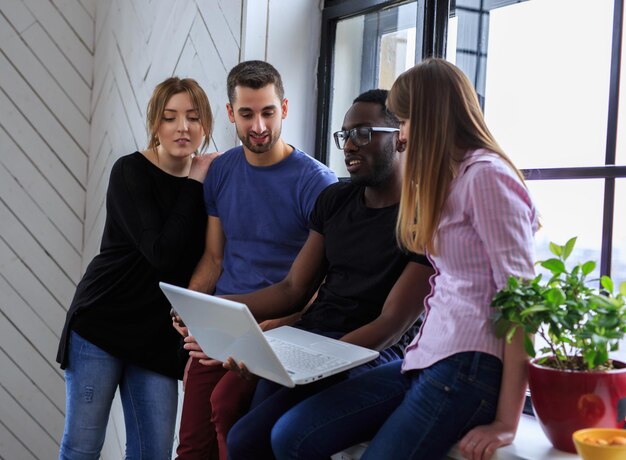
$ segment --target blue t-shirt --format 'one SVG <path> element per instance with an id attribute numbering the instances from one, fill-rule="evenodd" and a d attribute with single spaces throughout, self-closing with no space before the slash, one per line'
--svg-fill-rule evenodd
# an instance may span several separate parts
<path id="1" fill-rule="evenodd" d="M 220 219 L 225 236 L 223 271 L 216 285 L 216 294 L 234 294 L 250 292 L 281 281 L 286 275 L 292 263 L 308 236 L 310 214 L 320 192 L 329 185 L 337 181 L 335 174 L 326 166 L 296 148 L 287 158 L 271 166 L 261 167 L 250 165 L 245 158 L 244 149 L 240 146 L 229 150 L 213 161 L 204 184 L 204 195 L 207 214 Z"/>

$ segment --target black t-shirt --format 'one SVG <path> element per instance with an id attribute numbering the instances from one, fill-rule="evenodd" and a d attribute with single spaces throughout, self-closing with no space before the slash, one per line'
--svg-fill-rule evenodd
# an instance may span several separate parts
<path id="1" fill-rule="evenodd" d="M 181 338 L 171 325 L 170 305 L 158 286 L 159 280 L 186 287 L 196 264 L 203 253 L 207 217 L 204 209 L 202 184 L 194 180 L 173 176 L 161 170 L 140 153 L 136 152 L 118 159 L 112 168 L 106 199 L 107 215 L 99 254 L 92 260 L 78 286 L 68 313 L 57 357 L 62 369 L 68 365 L 66 349 L 69 330 L 73 330 L 84 338 L 113 355 L 128 362 L 168 376 L 181 378 L 187 354 L 181 352 Z"/>
<path id="2" fill-rule="evenodd" d="M 303 315 L 297 326 L 310 330 L 347 333 L 373 321 L 380 315 L 384 303 L 391 289 L 410 260 L 430 265 L 425 257 L 404 252 L 398 246 L 395 234 L 398 205 L 382 208 L 367 208 L 364 202 L 364 187 L 345 182 L 330 185 L 319 195 L 311 217 L 311 229 L 323 235 L 326 253 L 327 271 L 325 280 L 320 287 L 317 298 Z"/>

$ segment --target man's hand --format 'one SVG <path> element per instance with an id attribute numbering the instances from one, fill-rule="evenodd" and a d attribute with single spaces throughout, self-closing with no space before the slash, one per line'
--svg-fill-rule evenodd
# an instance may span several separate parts
<path id="1" fill-rule="evenodd" d="M 251 380 L 256 377 L 250 373 L 243 361 L 238 364 L 235 361 L 232 357 L 229 357 L 226 362 L 223 363 L 223 367 L 238 374 L 242 378 L 246 380 Z"/>
<path id="2" fill-rule="evenodd" d="M 176 311 L 172 308 L 170 311 L 170 315 L 172 318 L 173 323 L 173 327 L 184 337 L 188 336 L 188 329 Z"/>

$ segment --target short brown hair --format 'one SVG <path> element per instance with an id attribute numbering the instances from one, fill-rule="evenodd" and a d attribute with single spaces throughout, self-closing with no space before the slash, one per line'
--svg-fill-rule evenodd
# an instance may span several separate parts
<path id="1" fill-rule="evenodd" d="M 188 78 L 181 79 L 175 76 L 167 79 L 162 82 L 155 88 L 148 104 L 146 116 L 148 136 L 148 149 L 155 149 L 159 145 L 158 136 L 158 132 L 165 108 L 166 104 L 173 95 L 184 92 L 188 94 L 196 111 L 197 111 L 205 136 L 204 141 L 200 149 L 201 151 L 208 146 L 211 138 L 213 123 L 213 117 L 209 101 L 205 92 L 195 80 Z"/>
<path id="2" fill-rule="evenodd" d="M 270 64 L 264 61 L 256 60 L 242 61 L 230 70 L 227 79 L 227 91 L 229 102 L 232 105 L 235 98 L 235 87 L 240 86 L 255 89 L 262 88 L 269 84 L 273 84 L 277 95 L 282 103 L 284 96 L 284 89 L 281 77 L 278 71 Z"/>

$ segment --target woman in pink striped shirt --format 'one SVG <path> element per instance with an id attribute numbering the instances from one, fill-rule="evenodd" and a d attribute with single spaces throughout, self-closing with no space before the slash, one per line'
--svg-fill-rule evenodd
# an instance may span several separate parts
<path id="1" fill-rule="evenodd" d="M 374 436 L 362 459 L 443 459 L 451 446 L 460 441 L 460 449 L 468 459 L 488 460 L 497 448 L 512 443 L 522 409 L 527 381 L 527 358 L 519 332 L 510 345 L 494 335 L 490 302 L 497 290 L 505 286 L 509 275 L 534 278 L 533 236 L 538 226 L 536 211 L 521 174 L 497 143 L 486 126 L 475 90 L 461 70 L 443 59 L 428 59 L 400 75 L 393 86 L 386 103 L 401 121 L 400 138 L 408 142 L 397 232 L 399 244 L 409 251 L 426 253 L 437 271 L 431 280 L 432 292 L 425 302 L 425 319 L 419 334 L 408 348 L 403 362 L 385 365 L 342 383 L 303 402 L 284 415 L 274 427 L 272 443 L 277 458 L 321 458 Z"/>

